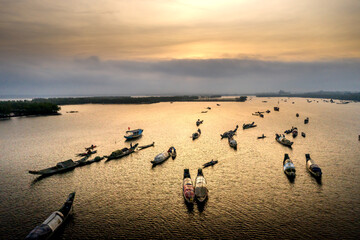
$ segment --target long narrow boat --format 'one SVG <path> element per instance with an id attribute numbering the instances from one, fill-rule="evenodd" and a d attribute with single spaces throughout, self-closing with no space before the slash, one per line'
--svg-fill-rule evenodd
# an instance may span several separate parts
<path id="1" fill-rule="evenodd" d="M 211 166 L 212 166 L 218 163 L 218 161 L 217 160 L 213 161 L 215 160 L 211 160 L 211 161 L 204 164 L 203 163 L 203 168 L 205 168 Z"/>
<path id="2" fill-rule="evenodd" d="M 311 159 L 310 154 L 305 154 L 306 160 L 306 166 L 308 170 L 313 176 L 317 178 L 321 178 L 322 176 L 322 172 L 320 167 Z"/>
<path id="3" fill-rule="evenodd" d="M 143 130 L 144 129 L 134 129 L 136 130 L 132 130 L 126 131 L 126 135 L 123 137 L 127 139 L 125 140 L 130 140 L 138 138 L 141 136 L 142 136 Z"/>
<path id="4" fill-rule="evenodd" d="M 252 128 L 258 126 L 254 124 L 256 123 L 253 122 L 248 124 L 243 124 L 243 129 L 247 129 Z"/>
<path id="5" fill-rule="evenodd" d="M 153 147 L 155 143 L 154 141 L 152 144 L 150 144 L 142 146 L 138 146 L 138 149 L 141 150 L 145 149 L 149 147 Z"/>
<path id="6" fill-rule="evenodd" d="M 293 142 L 289 141 L 291 140 L 286 139 L 284 135 L 276 134 L 276 138 L 275 136 L 276 141 L 286 146 L 291 147 L 292 147 Z"/>
<path id="7" fill-rule="evenodd" d="M 75 162 L 71 159 L 65 161 L 57 163 L 56 166 L 49 168 L 44 169 L 36 171 L 29 171 L 30 174 L 36 174 L 46 176 L 64 172 L 69 171 L 73 169 L 79 165 L 79 162 Z"/>
<path id="8" fill-rule="evenodd" d="M 183 196 L 186 202 L 189 203 L 193 203 L 194 201 L 195 193 L 193 184 L 190 176 L 189 169 L 184 169 L 183 187 Z"/>
<path id="9" fill-rule="evenodd" d="M 97 153 L 97 150 L 92 151 L 90 150 L 86 151 L 88 152 L 76 154 L 76 156 L 80 157 L 81 156 L 91 156 L 93 154 Z"/>
<path id="10" fill-rule="evenodd" d="M 113 159 L 118 159 L 133 153 L 138 145 L 138 143 L 133 146 L 134 145 L 130 145 L 130 148 L 126 148 L 126 147 L 120 150 L 115 151 L 110 154 L 109 156 L 105 156 L 106 159 L 107 157 L 107 161 L 109 161 Z"/>
<path id="11" fill-rule="evenodd" d="M 221 138 L 221 139 L 231 137 L 236 134 L 237 128 L 238 130 L 238 125 L 235 126 L 237 127 L 233 130 L 228 131 L 223 133 L 224 134 L 220 134 Z"/>
<path id="12" fill-rule="evenodd" d="M 90 147 L 86 147 L 85 150 L 88 151 L 93 149 L 97 147 L 96 145 L 91 145 Z"/>
<path id="13" fill-rule="evenodd" d="M 283 166 L 284 172 L 287 176 L 287 177 L 291 179 L 295 178 L 295 176 L 296 172 L 295 167 L 288 154 L 286 154 L 284 155 Z"/>
<path id="14" fill-rule="evenodd" d="M 50 239 L 54 232 L 62 226 L 72 211 L 72 207 L 75 196 L 75 192 L 71 193 L 70 193 L 66 201 L 63 205 L 59 210 L 54 212 L 40 225 L 36 227 L 26 236 L 25 240 L 39 240 L 39 239 L 43 240 Z"/>
<path id="15" fill-rule="evenodd" d="M 200 169 L 199 167 L 197 176 L 195 180 L 195 194 L 196 200 L 200 202 L 204 202 L 208 196 L 208 192 L 206 180 L 204 177 L 201 167 Z"/>
<path id="16" fill-rule="evenodd" d="M 155 156 L 154 160 L 150 162 L 154 165 L 156 165 L 162 163 L 167 160 L 171 156 L 170 149 L 167 151 L 165 151 Z"/>

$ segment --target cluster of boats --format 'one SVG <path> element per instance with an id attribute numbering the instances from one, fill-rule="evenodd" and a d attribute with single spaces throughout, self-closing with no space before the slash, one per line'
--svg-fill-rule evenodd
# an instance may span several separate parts
<path id="1" fill-rule="evenodd" d="M 194 185 L 191 178 L 190 174 L 189 169 L 184 169 L 183 186 L 183 196 L 187 204 L 193 204 L 195 200 L 201 203 L 205 202 L 205 201 L 208 197 L 208 192 L 206 180 L 204 176 L 201 167 L 200 169 L 199 167 L 197 176 L 195 179 L 195 187 Z"/>
<path id="2" fill-rule="evenodd" d="M 305 154 L 306 162 L 306 167 L 309 172 L 316 178 L 319 180 L 322 176 L 322 172 L 320 167 L 311 159 L 310 154 Z M 284 155 L 283 166 L 284 172 L 289 179 L 292 180 L 295 178 L 296 174 L 295 166 L 294 165 L 288 154 L 286 154 Z"/>

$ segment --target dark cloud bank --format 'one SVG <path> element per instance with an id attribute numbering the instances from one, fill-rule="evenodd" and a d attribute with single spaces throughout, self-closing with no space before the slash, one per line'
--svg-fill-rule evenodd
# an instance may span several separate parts
<path id="1" fill-rule="evenodd" d="M 78 59 L 69 61 L 53 59 L 47 61 L 30 59 L 14 60 L 0 59 L 0 96 L 44 96 L 97 95 L 136 95 L 159 94 L 222 94 L 268 92 L 277 91 L 281 89 L 296 92 L 301 92 L 322 90 L 335 91 L 360 91 L 360 59 L 310 62 L 283 62 L 246 59 L 219 59 L 197 60 L 192 59 L 153 61 L 103 61 L 94 56 L 86 59 Z"/>

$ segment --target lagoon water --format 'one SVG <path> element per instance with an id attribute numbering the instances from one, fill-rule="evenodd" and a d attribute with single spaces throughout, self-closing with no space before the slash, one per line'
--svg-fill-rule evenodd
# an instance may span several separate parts
<path id="1" fill-rule="evenodd" d="M 56 234 L 55 239 L 183 238 L 190 239 L 220 238 L 267 239 L 357 239 L 360 234 L 360 140 L 360 103 L 352 103 L 345 105 L 326 103 L 320 100 L 307 103 L 306 99 L 296 98 L 289 99 L 285 102 L 275 98 L 253 98 L 245 103 L 223 102 L 217 107 L 215 102 L 193 103 L 188 102 L 162 103 L 147 105 L 80 105 L 62 106 L 61 116 L 26 117 L 0 121 L 0 239 L 22 239 L 37 225 L 41 223 L 54 211 L 60 208 L 70 192 L 76 191 L 73 214 L 63 229 Z M 143 145 L 155 142 L 154 146 L 118 160 L 104 161 L 77 168 L 69 172 L 40 179 L 26 171 L 52 167 L 58 162 L 69 159 L 78 160 L 74 155 L 92 144 L 98 145 L 98 155 L 108 155 L 114 150 L 129 146 L 123 136 L 128 127 L 144 129 L 143 137 L 136 141 Z M 185 204 L 182 195 L 183 168 L 189 168 L 194 181 L 198 168 L 212 159 L 220 161 L 217 165 L 204 169 L 204 175 L 208 182 L 209 198 L 204 208 L 196 205 L 192 208 Z M 300 132 L 306 132 L 306 138 L 287 136 L 294 142 L 292 150 L 274 141 L 274 134 L 297 126 Z M 322 182 L 317 182 L 305 169 L 305 153 L 310 153 L 313 160 L 323 169 Z M 171 146 L 177 149 L 177 157 L 153 168 L 150 162 L 158 154 Z M 297 174 L 294 183 L 290 182 L 283 172 L 282 164 L 284 153 L 288 153 L 295 164 Z M 220 134 L 234 128 L 238 123 L 240 127 L 235 138 L 238 143 L 237 151 L 230 148 L 226 139 L 220 140 Z M 197 130 L 195 123 L 198 118 L 205 120 L 200 127 L 202 134 L 199 139 L 192 141 L 190 135 Z M 251 112 L 271 110 L 264 118 L 253 116 Z M 257 128 L 241 130 L 242 123 L 257 123 Z M 305 116 L 310 118 L 309 124 L 303 125 Z M 274 112 L 273 107 L 279 104 L 280 112 Z M 209 106 L 213 108 L 206 113 L 200 113 Z M 263 132 L 268 138 L 257 139 Z M 72 110 L 80 111 L 73 114 L 65 113 Z"/>

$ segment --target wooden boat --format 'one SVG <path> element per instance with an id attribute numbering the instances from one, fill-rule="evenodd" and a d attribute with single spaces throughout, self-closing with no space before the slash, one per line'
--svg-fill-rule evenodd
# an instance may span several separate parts
<path id="1" fill-rule="evenodd" d="M 263 139 L 267 137 L 263 134 L 262 135 L 262 136 L 256 138 L 259 139 Z"/>
<path id="2" fill-rule="evenodd" d="M 286 134 L 290 134 L 292 132 L 292 128 L 291 130 L 285 130 L 284 133 Z"/>
<path id="3" fill-rule="evenodd" d="M 237 127 L 233 130 L 228 131 L 222 134 L 220 134 L 221 138 L 221 139 L 226 138 L 233 137 L 231 136 L 235 135 L 238 128 L 238 125 L 235 126 Z"/>
<path id="4" fill-rule="evenodd" d="M 311 159 L 310 154 L 305 154 L 306 160 L 306 166 L 308 170 L 313 176 L 317 178 L 321 178 L 322 174 L 321 168 Z"/>
<path id="5" fill-rule="evenodd" d="M 303 132 L 301 132 L 302 137 L 304 137 L 305 139 L 306 135 L 304 132 Z"/>
<path id="6" fill-rule="evenodd" d="M 154 165 L 156 165 L 162 163 L 165 161 L 171 156 L 170 149 L 167 151 L 165 151 L 159 154 L 155 157 L 153 161 L 150 162 Z"/>
<path id="7" fill-rule="evenodd" d="M 126 148 L 126 147 L 120 150 L 117 150 L 113 152 L 108 156 L 103 156 L 108 159 L 106 160 L 109 161 L 114 159 L 118 159 L 133 153 L 138 145 L 138 143 L 133 146 L 130 143 L 130 148 Z"/>
<path id="8" fill-rule="evenodd" d="M 196 123 L 196 126 L 198 126 L 203 123 L 203 120 L 199 121 L 201 120 L 199 118 Z"/>
<path id="9" fill-rule="evenodd" d="M 170 154 L 173 160 L 175 159 L 177 155 L 175 147 L 174 148 L 173 146 L 169 148 Z"/>
<path id="10" fill-rule="evenodd" d="M 209 111 L 203 111 L 200 113 L 207 113 Z"/>
<path id="11" fill-rule="evenodd" d="M 71 193 L 70 193 L 66 201 L 63 205 L 59 210 L 54 212 L 40 225 L 36 227 L 26 236 L 25 240 L 42 239 L 40 240 L 50 239 L 53 234 L 62 226 L 72 211 L 72 207 L 75 196 L 75 192 Z"/>
<path id="12" fill-rule="evenodd" d="M 192 134 L 192 139 L 194 140 L 200 137 L 201 133 L 201 131 L 199 128 L 198 131 Z"/>
<path id="13" fill-rule="evenodd" d="M 145 149 L 149 147 L 153 147 L 155 143 L 154 141 L 152 144 L 142 146 L 138 146 L 138 149 L 141 150 Z"/>
<path id="14" fill-rule="evenodd" d="M 79 165 L 79 163 L 77 162 L 75 162 L 71 159 L 65 161 L 57 163 L 56 166 L 49 168 L 44 169 L 37 171 L 29 171 L 30 174 L 36 174 L 46 176 L 64 172 L 69 171 L 73 169 Z"/>
<path id="15" fill-rule="evenodd" d="M 304 121 L 304 124 L 308 124 L 309 120 L 308 116 Z"/>
<path id="16" fill-rule="evenodd" d="M 130 140 L 138 138 L 141 136 L 142 136 L 143 130 L 144 129 L 134 129 L 136 130 L 132 130 L 126 131 L 126 135 L 123 137 L 127 139 L 125 140 Z"/>
<path id="17" fill-rule="evenodd" d="M 266 113 L 270 113 L 270 110 L 267 110 Z"/>
<path id="18" fill-rule="evenodd" d="M 211 110 L 211 107 L 207 107 L 208 110 Z"/>
<path id="19" fill-rule="evenodd" d="M 183 187 L 183 196 L 186 202 L 192 204 L 194 200 L 195 194 L 194 187 L 190 176 L 189 169 L 184 169 Z"/>
<path id="20" fill-rule="evenodd" d="M 208 192 L 206 180 L 204 177 L 201 167 L 200 169 L 199 167 L 197 176 L 195 180 L 195 194 L 196 200 L 200 202 L 204 202 L 208 196 Z"/>
<path id="21" fill-rule="evenodd" d="M 212 166 L 218 163 L 218 161 L 217 160 L 213 161 L 215 160 L 211 160 L 211 161 L 204 164 L 203 163 L 203 168 L 205 168 L 211 166 Z"/>
<path id="22" fill-rule="evenodd" d="M 277 142 L 278 142 L 286 146 L 291 147 L 293 143 L 294 142 L 289 141 L 291 140 L 286 139 L 284 135 L 276 134 L 275 133 L 276 137 L 275 138 Z"/>
<path id="23" fill-rule="evenodd" d="M 220 106 L 220 104 L 217 104 L 217 106 Z"/>
<path id="24" fill-rule="evenodd" d="M 279 111 L 279 107 L 274 107 L 274 111 Z"/>
<path id="25" fill-rule="evenodd" d="M 253 123 L 255 122 L 253 122 L 249 124 L 243 124 L 243 129 L 247 129 L 252 128 L 258 126 Z"/>
<path id="26" fill-rule="evenodd" d="M 284 155 L 283 166 L 284 172 L 287 176 L 287 177 L 291 178 L 295 178 L 295 176 L 296 172 L 295 167 L 288 154 L 286 154 Z"/>
<path id="27" fill-rule="evenodd" d="M 297 137 L 298 133 L 298 129 L 296 127 L 292 129 L 292 134 L 293 138 Z"/>
<path id="28" fill-rule="evenodd" d="M 234 148 L 236 151 L 237 147 L 237 142 L 234 138 L 233 140 L 233 137 L 229 138 L 228 137 L 228 142 L 230 147 Z"/>
<path id="29" fill-rule="evenodd" d="M 82 156 L 88 156 L 88 157 L 92 155 L 93 154 L 97 153 L 97 150 L 92 151 L 90 150 L 89 150 L 85 153 L 80 153 L 75 155 L 79 157 Z"/>
<path id="30" fill-rule="evenodd" d="M 296 113 L 296 117 L 299 117 L 299 115 L 300 114 Z"/>
<path id="31" fill-rule="evenodd" d="M 104 159 L 105 157 L 96 156 L 95 158 L 87 161 L 85 161 L 83 165 L 87 165 L 91 164 L 95 162 L 98 162 Z"/>

